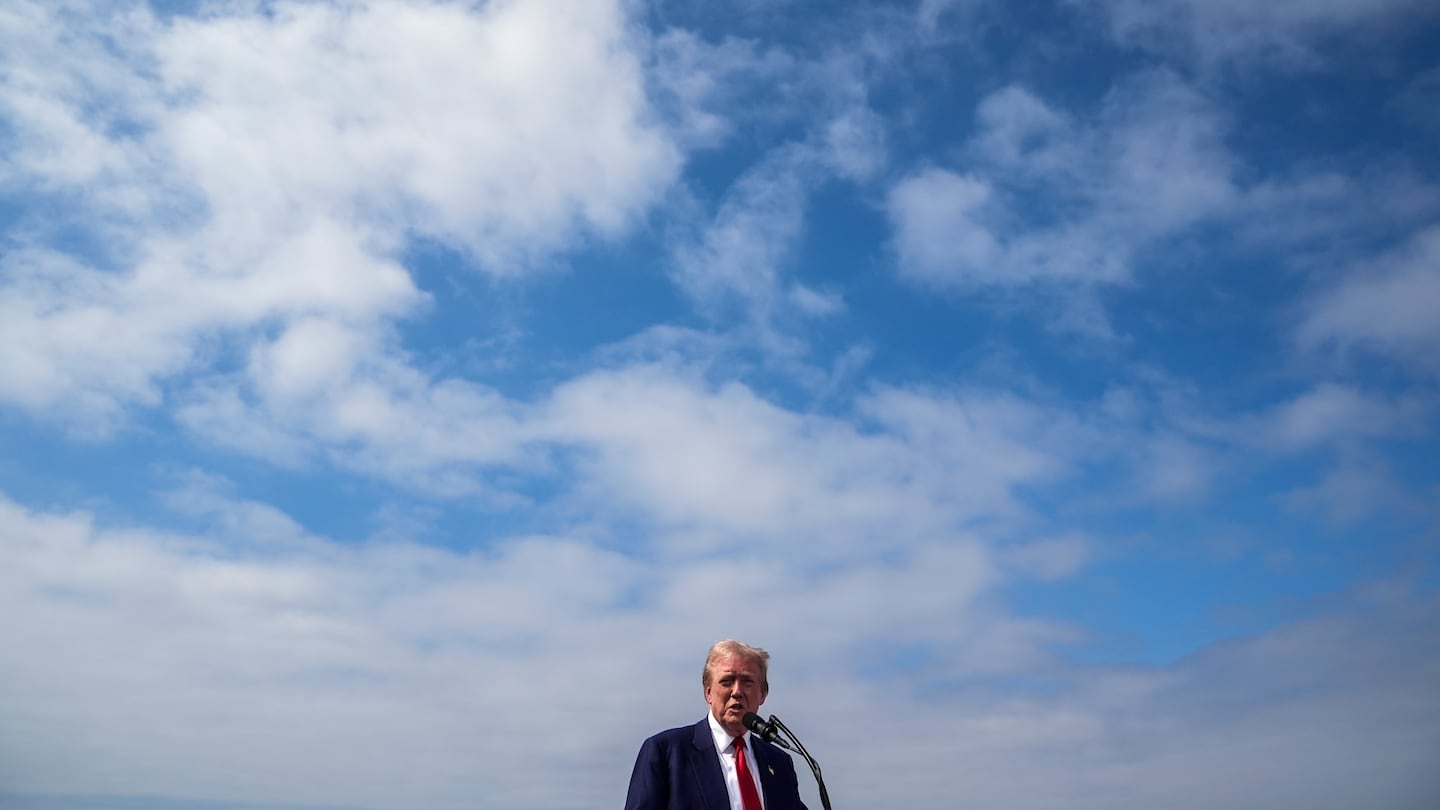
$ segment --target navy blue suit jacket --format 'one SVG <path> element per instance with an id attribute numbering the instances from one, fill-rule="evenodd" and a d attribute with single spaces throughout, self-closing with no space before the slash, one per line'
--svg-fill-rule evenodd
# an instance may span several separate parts
<path id="1" fill-rule="evenodd" d="M 641 746 L 632 775 L 624 810 L 730 810 L 729 797 L 709 724 L 706 718 L 695 725 L 666 730 L 649 738 Z M 766 810 L 807 810 L 799 795 L 796 773 L 790 755 L 752 734 L 750 738 L 754 762 L 751 766 L 758 769 Z"/>

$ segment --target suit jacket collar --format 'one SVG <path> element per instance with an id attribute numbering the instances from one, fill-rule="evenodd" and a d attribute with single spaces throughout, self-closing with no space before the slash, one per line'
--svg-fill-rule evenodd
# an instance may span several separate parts
<path id="1" fill-rule="evenodd" d="M 692 763 L 700 794 L 703 798 L 706 806 L 712 810 L 730 810 L 729 797 L 718 757 L 718 753 L 708 719 L 703 719 L 695 726 L 693 741 L 695 751 Z"/>

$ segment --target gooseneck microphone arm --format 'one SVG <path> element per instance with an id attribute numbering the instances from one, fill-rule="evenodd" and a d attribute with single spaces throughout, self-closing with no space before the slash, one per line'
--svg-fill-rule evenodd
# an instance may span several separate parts
<path id="1" fill-rule="evenodd" d="M 761 719 L 756 713 L 748 712 L 741 718 L 744 725 L 763 740 L 799 754 L 807 761 L 817 782 L 819 793 L 824 810 L 832 810 L 830 802 L 819 764 L 808 752 L 803 745 L 790 729 L 773 714 L 768 721 Z"/>

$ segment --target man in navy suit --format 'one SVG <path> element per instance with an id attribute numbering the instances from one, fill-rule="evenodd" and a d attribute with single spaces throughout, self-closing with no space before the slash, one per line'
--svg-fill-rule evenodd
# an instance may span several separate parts
<path id="1" fill-rule="evenodd" d="M 728 638 L 715 644 L 709 652 L 702 675 L 705 699 L 710 709 L 705 719 L 694 725 L 666 730 L 647 739 L 639 751 L 628 791 L 624 810 L 807 810 L 799 795 L 796 773 L 789 755 L 746 731 L 742 719 L 747 712 L 757 712 L 768 694 L 768 652 Z"/>

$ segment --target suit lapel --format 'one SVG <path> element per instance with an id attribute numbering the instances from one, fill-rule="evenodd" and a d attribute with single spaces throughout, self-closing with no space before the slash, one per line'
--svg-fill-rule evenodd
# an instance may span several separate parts
<path id="1" fill-rule="evenodd" d="M 724 780 L 709 723 L 707 719 L 702 721 L 695 727 L 691 764 L 699 788 L 699 792 L 706 807 L 712 810 L 730 810 L 729 795 Z"/>
<path id="2" fill-rule="evenodd" d="M 773 787 L 776 781 L 776 758 L 777 751 L 757 737 L 751 736 L 752 743 L 750 747 L 754 758 L 764 796 L 765 807 L 773 810 L 779 807 Z"/>

